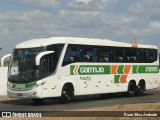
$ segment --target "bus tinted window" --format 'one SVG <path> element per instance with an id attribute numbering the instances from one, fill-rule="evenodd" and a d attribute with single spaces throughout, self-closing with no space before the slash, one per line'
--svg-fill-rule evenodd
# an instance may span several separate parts
<path id="1" fill-rule="evenodd" d="M 45 77 L 49 75 L 55 71 L 56 65 L 55 63 L 58 62 L 56 60 L 56 56 L 52 53 L 53 54 L 46 55 L 42 57 L 41 62 L 41 75 L 40 73 L 41 78 Z"/>
<path id="2" fill-rule="evenodd" d="M 58 59 L 60 55 L 63 48 L 64 44 L 52 44 L 54 45 L 50 45 L 46 47 L 46 51 L 56 51 L 54 52 L 56 55 Z"/>
<path id="3" fill-rule="evenodd" d="M 112 56 L 113 48 L 109 47 L 105 46 L 107 47 L 99 47 L 99 54 L 98 59 L 99 57 L 99 62 L 111 62 L 112 60 Z"/>
<path id="4" fill-rule="evenodd" d="M 64 58 L 63 62 L 63 66 L 76 62 L 80 62 L 82 58 L 81 57 L 81 50 L 80 46 L 74 45 L 69 45 L 67 48 Z"/>
<path id="5" fill-rule="evenodd" d="M 93 53 L 93 47 L 89 46 L 83 46 L 82 49 L 83 53 L 82 51 L 83 58 L 83 62 L 91 62 L 92 61 Z"/>
<path id="6" fill-rule="evenodd" d="M 107 62 L 112 63 L 110 62 L 123 63 L 148 63 L 155 62 L 157 59 L 157 50 L 155 49 L 138 48 L 120 47 L 101 46 L 100 46 L 82 45 L 69 45 L 66 51 L 63 63 L 63 66 L 66 65 L 76 62 Z"/>
<path id="7" fill-rule="evenodd" d="M 148 49 L 148 62 L 153 62 L 157 61 L 157 54 L 158 54 L 156 49 Z"/>
<path id="8" fill-rule="evenodd" d="M 56 67 L 61 53 L 63 48 L 64 44 L 52 44 L 54 45 L 50 45 L 46 47 L 46 51 L 54 51 L 54 53 L 52 54 L 46 55 L 42 57 L 41 62 L 41 78 L 42 78 L 51 74 L 55 72 Z"/>
<path id="9" fill-rule="evenodd" d="M 126 48 L 125 50 L 126 52 L 126 56 L 125 54 L 126 58 L 126 62 L 132 63 L 136 63 L 137 61 L 137 49 L 133 48 Z"/>
<path id="10" fill-rule="evenodd" d="M 81 59 L 82 57 L 81 62 L 97 62 L 98 60 L 98 58 L 97 53 L 98 55 L 97 47 L 95 46 L 84 45 L 82 46 L 83 45 L 80 46 L 81 52 Z"/>
<path id="11" fill-rule="evenodd" d="M 147 58 L 146 54 L 147 50 L 142 48 L 139 48 L 137 52 L 137 58 L 138 62 L 137 60 L 138 63 L 143 63 L 147 62 Z"/>
<path id="12" fill-rule="evenodd" d="M 63 63 L 62 67 L 63 66 L 76 62 L 96 62 L 98 61 L 98 57 L 97 55 L 98 53 L 97 48 L 96 46 L 82 45 L 68 45 L 65 55 L 63 62 Z"/>
<path id="13" fill-rule="evenodd" d="M 97 62 L 98 60 L 98 51 L 97 47 L 93 47 L 93 53 L 92 58 L 92 62 Z"/>
<path id="14" fill-rule="evenodd" d="M 114 56 L 114 62 L 125 62 L 125 58 L 124 54 L 125 50 L 124 52 L 125 49 L 123 48 L 115 47 Z"/>

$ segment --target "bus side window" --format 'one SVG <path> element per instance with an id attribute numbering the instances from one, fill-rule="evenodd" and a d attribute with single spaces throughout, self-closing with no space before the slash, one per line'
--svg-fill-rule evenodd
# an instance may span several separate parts
<path id="1" fill-rule="evenodd" d="M 110 47 L 100 47 L 99 50 L 99 61 L 102 62 L 111 62 L 112 60 L 112 51 Z"/>
<path id="2" fill-rule="evenodd" d="M 81 48 L 79 46 L 75 45 L 68 45 L 64 58 L 62 66 L 64 66 L 72 63 L 81 61 Z"/>
<path id="3" fill-rule="evenodd" d="M 148 62 L 151 63 L 156 61 L 157 59 L 157 50 L 155 49 L 148 49 Z"/>
<path id="4" fill-rule="evenodd" d="M 55 61 L 54 63 L 55 58 L 54 53 L 53 54 L 45 55 L 46 56 L 42 57 L 41 62 L 41 77 L 44 77 L 54 72 L 56 67 L 56 65 L 54 65 Z"/>
<path id="5" fill-rule="evenodd" d="M 77 48 L 77 60 L 78 58 L 77 62 L 81 62 L 82 58 L 81 57 L 81 47 L 79 45 Z"/>
<path id="6" fill-rule="evenodd" d="M 71 48 L 68 46 L 66 50 L 65 55 L 64 57 L 62 66 L 63 66 L 67 65 L 71 63 Z"/>
<path id="7" fill-rule="evenodd" d="M 93 56 L 93 48 L 89 46 L 83 46 L 82 49 L 83 62 L 92 62 L 93 58 L 92 60 Z"/>
<path id="8" fill-rule="evenodd" d="M 71 52 L 71 58 L 72 62 L 80 62 L 81 58 L 81 56 L 80 51 L 81 51 L 80 47 L 76 46 L 74 47 L 72 47 Z"/>
<path id="9" fill-rule="evenodd" d="M 92 62 L 97 62 L 98 60 L 98 54 L 97 56 L 98 52 L 96 47 L 94 47 L 93 50 Z"/>
<path id="10" fill-rule="evenodd" d="M 141 63 L 145 63 L 146 61 L 146 56 L 147 58 L 146 53 L 146 49 L 140 48 L 139 47 L 137 54 L 138 58 L 138 62 Z"/>
<path id="11" fill-rule="evenodd" d="M 114 62 L 124 62 L 125 61 L 124 56 L 124 48 L 115 48 L 114 55 Z"/>
<path id="12" fill-rule="evenodd" d="M 54 51 L 54 52 L 57 57 L 58 58 L 59 58 L 61 53 L 64 46 L 63 44 L 52 44 L 54 45 L 50 45 L 46 47 L 46 50 L 49 51 Z M 57 62 L 58 62 L 58 61 L 57 60 Z"/>
<path id="13" fill-rule="evenodd" d="M 132 63 L 136 63 L 137 61 L 137 49 L 133 48 L 126 48 L 126 62 Z"/>

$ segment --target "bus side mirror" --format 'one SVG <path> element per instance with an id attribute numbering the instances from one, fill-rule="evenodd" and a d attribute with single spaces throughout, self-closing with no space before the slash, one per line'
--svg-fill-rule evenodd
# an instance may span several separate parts
<path id="1" fill-rule="evenodd" d="M 40 65 L 40 61 L 42 57 L 48 54 L 54 53 L 54 51 L 44 51 L 46 52 L 42 52 L 37 55 L 35 59 L 35 63 L 37 67 L 38 66 Z"/>
<path id="2" fill-rule="evenodd" d="M 1 67 L 4 67 L 4 62 L 6 58 L 11 57 L 11 54 L 6 54 L 8 55 L 4 55 L 1 59 Z"/>

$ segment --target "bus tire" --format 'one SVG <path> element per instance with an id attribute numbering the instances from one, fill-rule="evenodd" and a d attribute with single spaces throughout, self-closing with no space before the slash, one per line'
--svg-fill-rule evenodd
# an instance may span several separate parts
<path id="1" fill-rule="evenodd" d="M 145 83 L 144 83 L 140 81 L 137 87 L 137 94 L 138 96 L 142 96 L 144 93 L 145 87 Z"/>
<path id="2" fill-rule="evenodd" d="M 73 96 L 73 88 L 67 85 L 66 85 L 62 88 L 61 97 L 59 99 L 60 103 L 65 104 L 71 102 L 71 100 Z"/>
<path id="3" fill-rule="evenodd" d="M 135 83 L 134 82 L 130 82 L 128 86 L 127 96 L 128 95 L 130 97 L 134 97 L 136 95 L 137 87 Z"/>

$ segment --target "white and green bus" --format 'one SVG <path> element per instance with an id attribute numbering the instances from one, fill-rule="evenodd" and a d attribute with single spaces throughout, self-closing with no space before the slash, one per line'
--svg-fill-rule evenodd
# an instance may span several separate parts
<path id="1" fill-rule="evenodd" d="M 86 95 L 99 94 L 103 96 L 108 93 L 126 92 L 129 96 L 142 95 L 145 90 L 154 89 L 158 87 L 159 83 L 159 65 L 158 48 L 154 46 L 148 45 L 131 44 L 111 41 L 111 40 L 92 39 L 84 38 L 60 37 L 54 37 L 50 38 L 36 39 L 24 42 L 17 45 L 13 51 L 9 67 L 8 76 L 8 80 L 7 89 L 9 97 L 20 98 L 31 98 L 35 102 L 40 101 L 45 98 L 59 98 L 61 103 L 66 103 L 70 102 L 73 96 Z"/>

